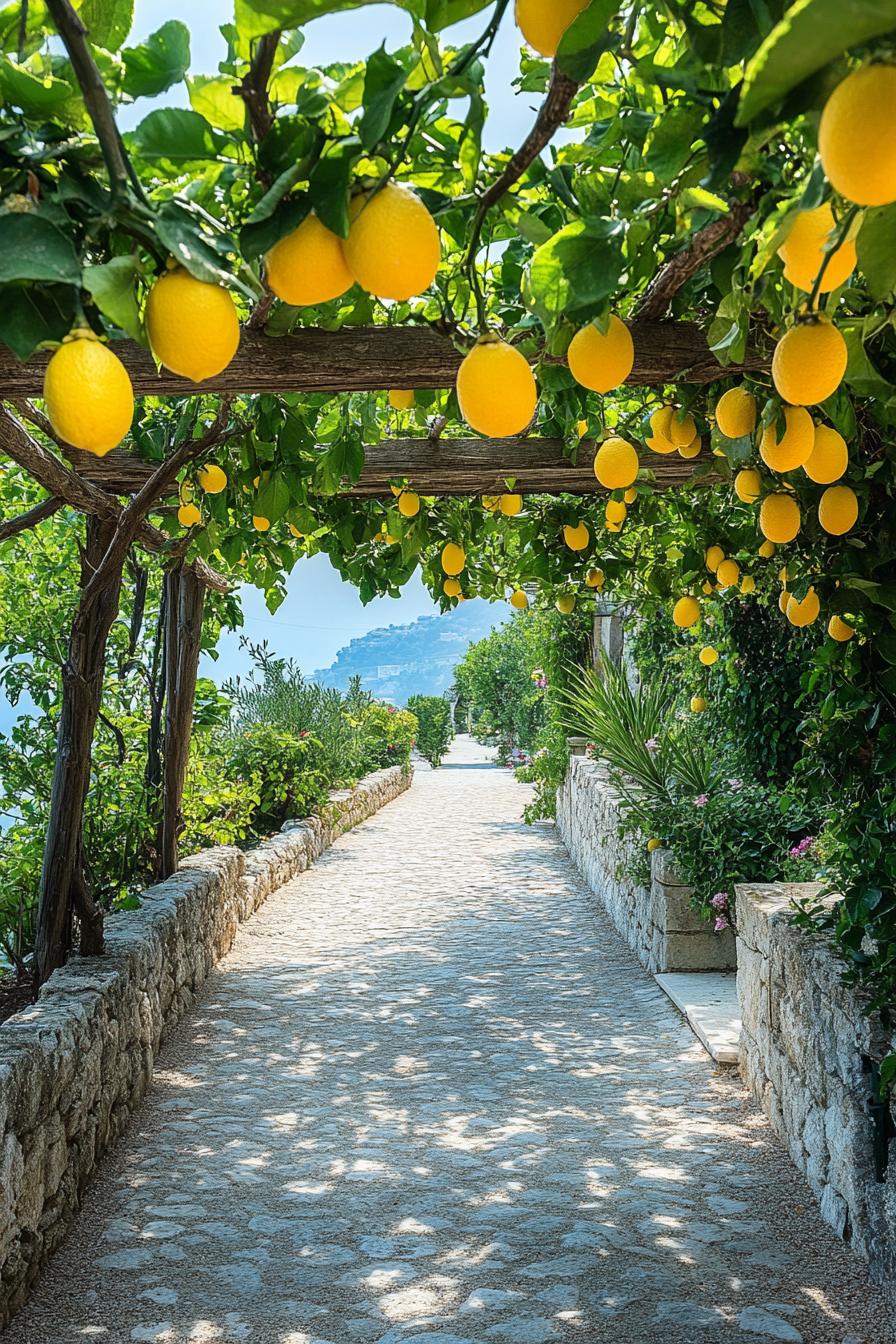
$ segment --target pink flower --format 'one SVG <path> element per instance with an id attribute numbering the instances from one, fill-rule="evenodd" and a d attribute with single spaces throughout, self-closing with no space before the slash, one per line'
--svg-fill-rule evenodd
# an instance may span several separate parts
<path id="1" fill-rule="evenodd" d="M 709 800 L 707 794 L 702 794 L 694 799 L 694 805 L 701 808 L 706 806 Z"/>
<path id="2" fill-rule="evenodd" d="M 716 918 L 714 925 L 714 930 L 717 932 L 721 932 L 730 927 L 728 919 L 723 916 L 720 916 Z"/>
<path id="3" fill-rule="evenodd" d="M 720 892 L 711 897 L 710 905 L 717 910 L 727 910 L 729 901 L 728 894 L 724 892 Z"/>
<path id="4" fill-rule="evenodd" d="M 645 746 L 649 752 L 654 753 L 658 750 L 659 746 L 658 740 L 654 737 L 652 737 L 645 741 Z"/>

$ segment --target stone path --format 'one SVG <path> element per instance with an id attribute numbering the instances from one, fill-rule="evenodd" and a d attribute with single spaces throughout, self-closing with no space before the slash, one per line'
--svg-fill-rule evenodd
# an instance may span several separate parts
<path id="1" fill-rule="evenodd" d="M 794 1341 L 883 1344 L 892 1339 L 886 1306 L 868 1286 L 864 1266 L 825 1229 L 805 1186 L 736 1081 L 719 1076 L 665 997 L 631 957 L 578 881 L 551 827 L 527 828 L 518 821 L 526 792 L 506 773 L 487 767 L 484 751 L 461 739 L 442 771 L 420 773 L 412 790 L 337 845 L 309 872 L 270 898 L 211 981 L 203 1001 L 169 1043 L 147 1102 L 90 1191 L 83 1214 L 3 1344 L 248 1341 L 254 1344 L 497 1344 Z"/>

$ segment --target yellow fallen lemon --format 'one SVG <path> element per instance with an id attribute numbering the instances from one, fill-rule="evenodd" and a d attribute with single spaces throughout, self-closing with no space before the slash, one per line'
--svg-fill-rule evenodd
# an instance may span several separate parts
<path id="1" fill-rule="evenodd" d="M 117 356 L 88 329 L 77 329 L 51 356 L 44 374 L 43 392 L 48 418 L 55 433 L 67 444 L 97 456 L 102 456 L 120 444 L 130 429 L 134 413 L 133 389 L 127 371 Z"/>

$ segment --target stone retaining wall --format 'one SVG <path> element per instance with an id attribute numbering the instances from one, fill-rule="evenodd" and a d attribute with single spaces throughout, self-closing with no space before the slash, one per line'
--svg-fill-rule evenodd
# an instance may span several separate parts
<path id="1" fill-rule="evenodd" d="M 620 803 L 609 782 L 606 766 L 574 755 L 557 796 L 557 825 L 572 860 L 627 942 L 650 972 L 732 969 L 736 963 L 735 943 L 731 931 L 716 935 L 691 904 L 691 889 L 683 885 L 674 867 L 672 855 L 666 850 L 655 851 L 651 857 L 651 884 L 641 885 L 632 876 L 644 867 L 640 840 L 619 835 Z"/>
<path id="2" fill-rule="evenodd" d="M 896 1036 L 863 1013 L 860 996 L 842 982 L 842 966 L 826 936 L 810 936 L 792 925 L 790 911 L 794 897 L 816 895 L 818 886 L 776 884 L 738 887 L 738 994 L 743 1025 L 740 1051 L 743 1076 L 818 1199 L 824 1219 L 869 1262 L 873 1277 L 896 1295 L 896 1138 L 884 1139 L 883 1150 L 889 1161 L 883 1182 L 875 1172 L 870 1065 L 896 1050 Z M 890 1135 L 896 1135 L 896 1106 L 879 1110 L 878 1121 L 884 1125 L 889 1108 Z"/>
<path id="3" fill-rule="evenodd" d="M 232 847 L 213 848 L 187 859 L 174 877 L 144 892 L 139 909 L 108 918 L 105 956 L 73 959 L 48 980 L 36 1004 L 0 1026 L 0 1326 L 19 1308 L 40 1268 L 60 1243 L 97 1161 L 125 1127 L 152 1079 L 154 1062 L 166 1034 L 194 1002 L 211 970 L 231 946 L 237 929 L 273 891 L 310 866 L 337 837 L 370 816 L 410 786 L 413 771 L 396 766 L 367 777 L 353 790 L 333 794 L 319 816 L 287 824 L 282 832 L 247 853 Z"/>

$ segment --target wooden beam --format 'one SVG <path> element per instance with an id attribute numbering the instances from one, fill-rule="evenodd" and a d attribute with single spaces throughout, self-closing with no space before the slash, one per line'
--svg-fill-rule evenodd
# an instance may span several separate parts
<path id="1" fill-rule="evenodd" d="M 426 326 L 347 328 L 333 331 L 302 327 L 289 336 L 272 337 L 243 328 L 240 347 L 232 363 L 220 374 L 198 385 L 163 370 L 159 373 L 150 352 L 133 341 L 115 342 L 113 347 L 126 366 L 137 394 L 179 397 L 203 393 L 248 394 L 302 392 L 331 393 L 399 388 L 438 389 L 452 386 L 463 355 L 449 337 Z M 709 350 L 702 329 L 694 323 L 639 321 L 630 322 L 636 354 L 630 385 L 657 386 L 679 381 L 701 384 L 748 371 L 767 370 L 770 359 L 750 352 L 745 363 L 722 368 Z M 0 397 L 11 401 L 42 395 L 43 375 L 49 355 L 40 351 L 23 365 L 4 347 L 0 346 Z"/>

